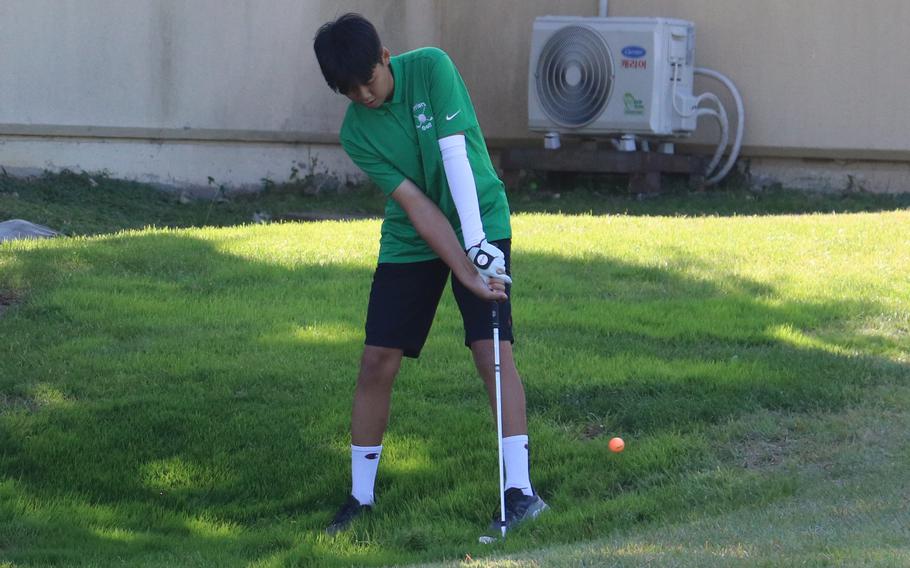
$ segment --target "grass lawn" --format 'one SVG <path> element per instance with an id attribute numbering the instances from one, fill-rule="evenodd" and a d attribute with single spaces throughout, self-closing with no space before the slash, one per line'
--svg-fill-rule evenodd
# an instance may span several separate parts
<path id="1" fill-rule="evenodd" d="M 82 236 L 149 227 L 176 228 L 198 226 L 231 226 L 251 223 L 264 217 L 274 221 L 317 218 L 321 216 L 382 217 L 385 201 L 379 191 L 367 184 L 324 189 L 307 178 L 283 184 L 265 184 L 262 191 L 251 194 L 230 194 L 221 198 L 196 198 L 180 200 L 180 194 L 159 191 L 146 184 L 113 179 L 102 174 L 64 172 L 25 179 L 12 177 L 0 171 L 0 220 L 19 218 L 46 225 L 68 236 Z M 755 192 L 731 186 L 722 191 L 690 192 L 672 177 L 666 184 L 670 191 L 658 198 L 640 199 L 626 195 L 626 176 L 575 176 L 549 181 L 532 177 L 523 179 L 515 190 L 510 192 L 510 205 L 515 213 L 558 213 L 606 215 L 717 216 L 819 213 L 853 213 L 910 209 L 910 194 L 887 195 L 855 192 L 808 193 L 777 188 Z"/>
<path id="2" fill-rule="evenodd" d="M 379 220 L 104 231 L 118 227 L 111 215 L 94 217 L 88 204 L 73 203 L 69 233 L 98 235 L 0 245 L 0 293 L 11 305 L 0 315 L 0 566 L 324 566 L 467 562 L 482 566 L 660 565 L 904 565 L 910 563 L 910 211 L 868 198 L 706 194 L 641 201 L 561 195 L 562 213 L 532 213 L 554 195 L 516 195 L 514 217 L 516 359 L 526 384 L 532 442 L 532 480 L 553 510 L 501 543 L 487 547 L 476 542 L 497 505 L 496 435 L 480 381 L 460 340 L 460 320 L 453 299 L 445 294 L 423 357 L 404 363 L 393 399 L 374 516 L 330 540 L 321 532 L 349 487 L 349 410 L 378 238 Z M 46 190 L 8 180 L 0 193 L 0 212 L 46 224 L 69 210 L 40 197 Z M 179 205 L 166 201 L 156 219 L 143 224 L 199 225 L 205 206 L 222 213 L 239 202 L 202 204 L 195 214 L 178 220 Z M 744 215 L 780 211 L 790 198 L 797 212 L 843 210 L 872 212 Z M 111 195 L 75 175 L 81 195 Z M 616 434 L 626 439 L 626 451 L 613 455 L 606 442 Z M 248 209 L 226 215 L 214 224 L 229 225 Z M 130 213 L 120 227 L 142 227 Z"/>

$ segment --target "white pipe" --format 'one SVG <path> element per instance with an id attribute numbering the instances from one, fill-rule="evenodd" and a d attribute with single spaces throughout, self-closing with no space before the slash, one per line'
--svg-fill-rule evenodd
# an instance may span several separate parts
<path id="1" fill-rule="evenodd" d="M 735 100 L 737 112 L 737 130 L 735 140 L 729 156 L 722 170 L 716 175 L 706 180 L 707 184 L 712 185 L 718 183 L 728 174 L 735 164 L 741 150 L 744 131 L 744 106 L 742 98 L 738 90 L 731 80 L 719 72 L 705 68 L 695 68 L 694 73 L 714 78 L 724 84 Z"/>
<path id="2" fill-rule="evenodd" d="M 708 92 L 709 97 L 718 107 L 717 111 L 708 108 L 698 110 L 697 116 L 701 116 L 705 115 L 712 116 L 717 119 L 721 130 L 721 138 L 716 149 L 711 161 L 705 171 L 705 176 L 710 177 L 712 173 L 716 170 L 723 157 L 723 153 L 727 146 L 729 141 L 729 126 L 728 117 L 726 111 L 718 97 Z"/>
<path id="3" fill-rule="evenodd" d="M 608 16 L 608 0 L 599 0 L 599 17 L 604 18 Z"/>

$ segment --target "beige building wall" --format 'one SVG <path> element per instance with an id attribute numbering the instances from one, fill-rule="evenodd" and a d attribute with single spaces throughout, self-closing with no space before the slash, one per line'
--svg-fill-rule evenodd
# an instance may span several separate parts
<path id="1" fill-rule="evenodd" d="M 692 20 L 696 25 L 696 65 L 718 70 L 732 79 L 745 98 L 747 121 L 745 142 L 748 152 L 760 154 L 855 158 L 910 159 L 910 115 L 907 94 L 910 90 L 910 57 L 903 56 L 910 48 L 910 2 L 903 0 L 850 1 L 846 0 L 610 0 L 609 15 L 619 17 L 670 17 Z M 531 30 L 534 17 L 547 14 L 597 15 L 597 1 L 568 1 L 462 0 L 442 5 L 443 43 L 465 72 L 489 137 L 507 140 L 526 137 L 527 71 Z M 722 92 L 721 86 L 700 80 L 699 87 Z"/>
<path id="2" fill-rule="evenodd" d="M 9 171 L 27 173 L 42 169 L 108 170 L 112 175 L 171 185 L 206 187 L 209 177 L 230 186 L 259 186 L 263 178 L 286 181 L 293 168 L 311 167 L 315 158 L 318 170 L 345 177 L 359 173 L 337 146 L 337 132 L 347 100 L 327 89 L 312 50 L 312 40 L 320 24 L 349 11 L 363 12 L 383 31 L 390 48 L 398 52 L 440 42 L 436 0 L 387 1 L 255 0 L 4 0 L 0 3 L 0 78 L 0 164 Z"/>
<path id="3" fill-rule="evenodd" d="M 440 45 L 452 55 L 470 87 L 483 128 L 493 145 L 537 142 L 526 126 L 528 52 L 533 18 L 544 14 L 596 15 L 597 0 L 236 0 L 5 0 L 0 3 L 0 143 L 0 165 L 13 170 L 30 168 L 108 170 L 114 175 L 178 185 L 204 185 L 209 176 L 229 185 L 256 185 L 263 177 L 281 182 L 295 166 L 312 164 L 344 178 L 357 172 L 337 146 L 337 130 L 347 101 L 326 88 L 311 50 L 311 40 L 320 24 L 347 11 L 360 11 L 376 23 L 389 47 L 397 52 L 428 44 Z M 756 167 L 808 186 L 854 180 L 875 170 L 872 161 L 889 162 L 887 182 L 868 174 L 867 185 L 889 190 L 908 189 L 904 174 L 910 161 L 910 117 L 905 100 L 910 88 L 910 37 L 903 33 L 910 18 L 910 3 L 900 0 L 851 1 L 841 0 L 611 0 L 610 16 L 660 16 L 692 19 L 697 25 L 697 64 L 729 75 L 744 94 L 747 118 L 744 153 Z M 715 133 L 707 127 L 696 140 L 709 144 Z M 719 85 L 701 82 L 700 87 L 720 90 Z M 802 169 L 800 159 L 816 160 Z"/>
<path id="4" fill-rule="evenodd" d="M 0 87 L 0 121 L 5 131 L 49 133 L 200 139 L 299 141 L 313 136 L 330 142 L 345 104 L 326 87 L 312 51 L 312 39 L 320 24 L 350 10 L 368 14 L 385 32 L 393 49 L 404 50 L 438 41 L 435 0 L 399 2 L 292 0 L 192 0 L 5 0 L 0 3 L 0 21 L 5 23 L 0 39 L 0 71 L 5 79 Z"/>

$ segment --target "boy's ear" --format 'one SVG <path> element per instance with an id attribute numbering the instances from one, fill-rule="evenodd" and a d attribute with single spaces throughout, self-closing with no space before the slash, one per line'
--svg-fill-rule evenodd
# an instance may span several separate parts
<path id="1" fill-rule="evenodd" d="M 388 66 L 390 62 L 391 53 L 388 48 L 383 46 L 381 54 L 381 61 L 384 66 Z"/>

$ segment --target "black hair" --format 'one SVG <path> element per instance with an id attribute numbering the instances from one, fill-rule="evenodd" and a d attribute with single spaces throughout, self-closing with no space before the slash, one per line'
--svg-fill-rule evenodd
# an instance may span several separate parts
<path id="1" fill-rule="evenodd" d="M 374 26 L 360 14 L 348 13 L 320 27 L 314 39 L 314 49 L 323 75 L 328 85 L 333 91 L 345 94 L 355 87 L 367 84 L 372 77 L 374 67 L 382 60 L 382 45 L 378 34 Z"/>

